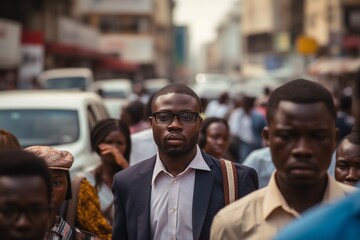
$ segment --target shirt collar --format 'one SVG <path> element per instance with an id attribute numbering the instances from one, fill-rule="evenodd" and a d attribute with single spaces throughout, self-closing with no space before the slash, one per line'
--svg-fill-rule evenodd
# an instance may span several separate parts
<path id="1" fill-rule="evenodd" d="M 65 239 L 67 236 L 71 234 L 72 230 L 71 228 L 63 218 L 59 216 L 57 216 L 57 217 L 60 221 L 53 226 L 50 231 L 50 233 L 58 235 Z"/>
<path id="2" fill-rule="evenodd" d="M 209 167 L 205 161 L 201 153 L 201 151 L 198 145 L 196 147 L 196 155 L 187 167 L 183 172 L 178 175 L 180 175 L 185 172 L 189 169 L 194 169 L 198 170 L 211 171 Z M 170 175 L 170 174 L 166 169 L 164 165 L 159 156 L 159 152 L 157 152 L 155 165 L 154 168 L 152 179 L 152 185 L 153 185 L 155 180 L 160 173 L 163 172 L 164 172 Z"/>
<path id="3" fill-rule="evenodd" d="M 290 207 L 281 193 L 276 182 L 275 177 L 276 171 L 274 171 L 270 179 L 268 186 L 265 191 L 263 211 L 263 216 L 265 220 L 275 209 L 280 208 L 298 218 L 300 215 L 298 212 Z M 331 202 L 343 196 L 344 196 L 344 190 L 340 187 L 341 183 L 336 182 L 336 180 L 328 174 L 327 175 L 328 181 L 323 198 L 322 203 Z"/>

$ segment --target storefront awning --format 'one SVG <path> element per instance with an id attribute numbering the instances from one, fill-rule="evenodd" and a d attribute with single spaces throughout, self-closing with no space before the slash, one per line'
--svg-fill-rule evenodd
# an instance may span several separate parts
<path id="1" fill-rule="evenodd" d="M 47 53 L 59 55 L 63 56 L 67 56 L 77 58 L 86 58 L 96 60 L 101 57 L 101 55 L 98 51 L 90 49 L 82 48 L 77 46 L 60 43 L 46 43 L 45 45 L 45 49 Z"/>
<path id="2" fill-rule="evenodd" d="M 360 68 L 360 58 L 323 58 L 315 61 L 311 64 L 310 64 L 308 68 L 308 72 L 312 75 L 339 75 L 349 73 L 356 73 Z"/>
<path id="3" fill-rule="evenodd" d="M 135 71 L 139 68 L 138 67 L 136 64 L 125 62 L 115 58 L 108 57 L 104 57 L 101 61 L 99 66 L 98 67 L 103 69 L 118 70 L 131 71 Z"/>
<path id="4" fill-rule="evenodd" d="M 101 69 L 117 70 L 124 71 L 135 71 L 139 68 L 136 64 L 125 62 L 120 59 L 106 55 L 95 50 L 90 49 L 61 43 L 45 43 L 45 50 L 47 54 L 53 54 L 58 56 L 62 56 L 74 58 L 85 59 L 96 62 L 96 66 Z"/>

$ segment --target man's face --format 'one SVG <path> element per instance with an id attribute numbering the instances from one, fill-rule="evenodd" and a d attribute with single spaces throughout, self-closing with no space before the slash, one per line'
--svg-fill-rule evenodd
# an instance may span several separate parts
<path id="1" fill-rule="evenodd" d="M 272 160 L 277 170 L 276 179 L 279 184 L 296 187 L 308 187 L 316 185 L 320 179 L 326 178 L 326 173 L 331 161 L 332 153 L 335 147 L 338 132 L 335 126 L 335 121 L 331 116 L 324 103 L 299 104 L 288 101 L 281 101 L 278 106 L 271 123 L 263 132 L 266 143 L 271 149 Z"/>
<path id="2" fill-rule="evenodd" d="M 336 158 L 335 177 L 337 181 L 350 185 L 355 185 L 360 179 L 360 145 L 351 144 L 346 138 L 337 149 Z"/>
<path id="3" fill-rule="evenodd" d="M 59 209 L 62 203 L 65 199 L 66 194 L 68 186 L 67 177 L 67 172 L 63 170 L 51 170 L 52 184 L 53 186 L 52 201 L 54 205 L 55 209 Z"/>
<path id="4" fill-rule="evenodd" d="M 51 222 L 51 217 L 49 209 L 49 204 L 46 185 L 43 179 L 39 176 L 0 176 L 0 233 L 1 239 L 14 240 L 36 240 L 43 239 L 44 235 L 48 228 L 48 223 Z"/>
<path id="5" fill-rule="evenodd" d="M 178 117 L 174 117 L 173 121 L 169 124 L 157 124 L 153 116 L 150 121 L 152 127 L 154 139 L 158 147 L 160 156 L 164 154 L 171 157 L 178 157 L 187 154 L 191 152 L 196 153 L 196 146 L 198 139 L 199 131 L 201 122 L 201 118 L 197 117 L 195 122 L 191 124 L 183 124 Z M 181 112 L 194 112 L 199 113 L 200 107 L 196 100 L 191 96 L 185 94 L 173 93 L 158 96 L 152 106 L 153 113 L 160 112 L 178 113 Z"/>

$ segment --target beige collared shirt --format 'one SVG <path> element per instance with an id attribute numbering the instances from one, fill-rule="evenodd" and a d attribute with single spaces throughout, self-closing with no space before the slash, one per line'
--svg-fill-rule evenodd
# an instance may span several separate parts
<path id="1" fill-rule="evenodd" d="M 166 169 L 160 158 L 158 153 L 152 178 L 151 203 L 150 217 L 151 231 L 152 239 L 177 240 L 189 240 L 193 239 L 192 222 L 192 212 L 193 196 L 195 180 L 195 169 L 210 171 L 210 169 L 203 158 L 199 147 L 197 147 L 197 153 L 195 157 L 184 171 L 176 176 L 171 175 Z"/>
<path id="2" fill-rule="evenodd" d="M 256 240 L 272 239 L 277 233 L 281 229 L 295 218 L 299 218 L 300 214 L 289 206 L 282 195 L 275 181 L 275 173 L 273 173 L 267 187 L 261 189 L 253 192 L 232 204 L 224 208 L 218 212 L 213 221 L 211 229 L 211 240 L 239 239 Z M 329 175 L 328 176 L 329 180 L 325 192 L 322 203 L 327 203 L 342 197 L 356 189 L 352 187 L 338 182 Z"/>

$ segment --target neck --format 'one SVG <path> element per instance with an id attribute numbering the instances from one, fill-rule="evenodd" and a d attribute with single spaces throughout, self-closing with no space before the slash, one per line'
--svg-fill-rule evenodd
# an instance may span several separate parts
<path id="1" fill-rule="evenodd" d="M 276 182 L 280 190 L 288 205 L 299 213 L 301 213 L 317 204 L 322 202 L 324 195 L 328 183 L 327 174 L 314 186 L 305 187 L 298 187 L 285 184 L 279 184 L 279 181 Z"/>
<path id="2" fill-rule="evenodd" d="M 194 149 L 184 155 L 178 156 L 170 156 L 159 152 L 159 156 L 165 167 L 168 172 L 174 176 L 176 176 L 185 170 L 190 163 L 194 158 L 195 157 L 197 152 L 197 148 L 195 146 Z"/>
<path id="3" fill-rule="evenodd" d="M 110 188 L 112 185 L 112 181 L 114 176 L 120 169 L 118 167 L 114 167 L 114 165 L 102 164 L 102 172 L 101 177 L 104 183 L 108 185 Z"/>

